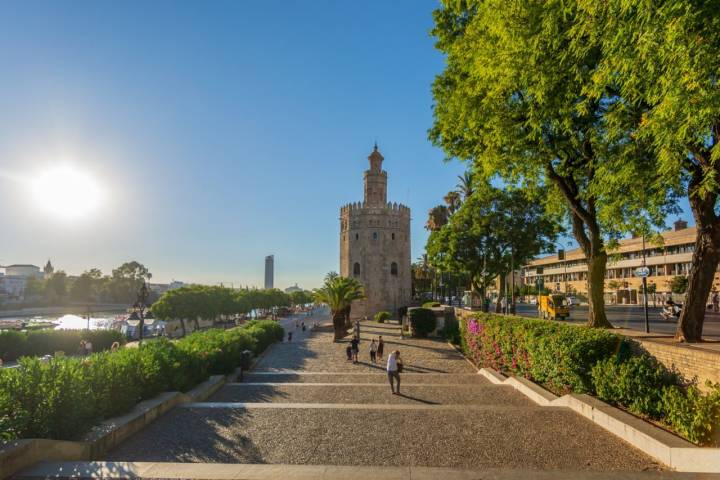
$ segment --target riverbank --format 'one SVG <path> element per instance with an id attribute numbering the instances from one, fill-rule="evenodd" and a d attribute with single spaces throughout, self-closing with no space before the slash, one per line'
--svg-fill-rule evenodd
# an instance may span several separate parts
<path id="1" fill-rule="evenodd" d="M 23 308 L 11 310 L 0 310 L 0 318 L 23 317 L 29 317 L 47 315 L 60 315 L 73 314 L 81 316 L 86 315 L 89 309 L 91 313 L 103 312 L 112 313 L 122 313 L 126 311 L 129 306 L 126 304 L 72 304 L 74 305 L 53 306 L 43 307 Z"/>

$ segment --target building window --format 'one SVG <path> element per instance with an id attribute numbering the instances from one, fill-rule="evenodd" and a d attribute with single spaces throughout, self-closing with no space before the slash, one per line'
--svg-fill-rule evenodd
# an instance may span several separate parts
<path id="1" fill-rule="evenodd" d="M 391 235 L 391 239 L 394 240 L 395 240 L 395 233 L 392 233 Z"/>
<path id="2" fill-rule="evenodd" d="M 390 271 L 391 275 L 397 276 L 398 274 L 398 267 L 396 262 L 392 262 Z"/>
<path id="3" fill-rule="evenodd" d="M 377 240 L 378 238 L 378 234 L 377 232 L 373 232 L 373 240 Z"/>
<path id="4" fill-rule="evenodd" d="M 355 235 L 355 239 L 358 240 L 359 239 L 359 235 L 357 232 Z"/>
<path id="5" fill-rule="evenodd" d="M 360 274 L 360 264 L 356 262 L 353 267 L 353 275 L 355 276 L 359 276 Z"/>

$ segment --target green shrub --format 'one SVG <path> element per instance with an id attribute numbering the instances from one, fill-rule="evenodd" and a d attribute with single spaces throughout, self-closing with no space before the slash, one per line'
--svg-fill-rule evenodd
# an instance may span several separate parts
<path id="1" fill-rule="evenodd" d="M 440 307 L 441 305 L 441 303 L 436 301 L 423 302 L 422 307 L 425 308 Z"/>
<path id="2" fill-rule="evenodd" d="M 448 309 L 445 313 L 444 327 L 443 328 L 441 334 L 447 341 L 455 345 L 460 344 L 460 332 L 459 323 L 452 310 Z"/>
<path id="3" fill-rule="evenodd" d="M 124 348 L 114 352 L 101 352 L 82 358 L 56 357 L 46 361 L 36 357 L 22 357 L 18 368 L 0 369 L 0 439 L 35 438 L 76 439 L 99 421 L 128 411 L 140 400 L 151 398 L 163 391 L 173 390 L 186 391 L 213 374 L 227 374 L 240 364 L 242 350 L 260 351 L 258 345 L 268 345 L 282 337 L 282 327 L 273 321 L 250 322 L 247 327 L 225 330 L 214 329 L 196 333 L 175 342 L 163 338 L 146 342 L 139 348 Z"/>
<path id="4" fill-rule="evenodd" d="M 678 378 L 667 370 L 664 366 L 651 356 L 643 354 L 629 358 L 625 362 L 610 358 L 599 361 L 592 370 L 595 392 L 600 399 L 622 405 L 634 413 L 648 416 L 652 418 L 658 418 L 662 415 L 663 407 L 663 388 L 680 383 Z"/>
<path id="5" fill-rule="evenodd" d="M 381 311 L 377 313 L 376 313 L 374 317 L 375 321 L 379 323 L 385 323 L 386 320 L 390 319 L 391 315 L 389 312 L 385 311 Z"/>
<path id="6" fill-rule="evenodd" d="M 665 388 L 662 397 L 662 408 L 665 415 L 664 420 L 673 430 L 690 441 L 700 444 L 709 444 L 714 435 L 720 428 L 720 384 L 707 384 L 711 389 L 709 393 L 703 394 L 696 386 L 691 386 L 685 389 L 675 386 Z"/>
<path id="7" fill-rule="evenodd" d="M 409 318 L 414 335 L 421 337 L 425 337 L 436 329 L 437 321 L 433 311 L 425 308 L 417 308 L 409 311 Z"/>
<path id="8" fill-rule="evenodd" d="M 94 352 L 108 350 L 114 342 L 125 343 L 125 338 L 120 332 L 112 330 L 38 330 L 26 332 L 8 331 L 0 332 L 0 358 L 6 362 L 15 360 L 23 356 L 35 356 L 52 355 L 58 352 L 63 352 L 67 355 L 77 354 L 81 340 L 88 340 L 92 343 Z"/>
<path id="9" fill-rule="evenodd" d="M 669 371 L 654 358 L 632 346 L 632 342 L 605 330 L 523 318 L 480 313 L 471 318 L 465 318 L 460 322 L 461 346 L 466 355 L 478 365 L 488 367 L 522 376 L 541 384 L 558 395 L 572 392 L 593 394 L 609 403 L 621 406 L 636 414 L 664 423 L 681 436 L 695 443 L 708 443 L 720 427 L 720 385 L 712 385 L 709 393 L 704 393 L 694 386 L 685 387 L 677 375 Z"/>

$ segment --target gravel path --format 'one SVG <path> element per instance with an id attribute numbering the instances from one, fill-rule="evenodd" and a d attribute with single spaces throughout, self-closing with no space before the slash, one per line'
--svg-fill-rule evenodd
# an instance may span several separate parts
<path id="1" fill-rule="evenodd" d="M 175 409 L 108 455 L 107 460 L 182 462 L 265 463 L 398 466 L 407 465 L 471 468 L 509 468 L 599 470 L 641 470 L 659 468 L 654 463 L 622 442 L 571 412 L 557 409 L 525 408 L 513 410 L 509 416 L 506 409 L 473 410 L 469 412 L 445 411 L 387 411 L 290 409 L 286 410 L 200 409 Z"/>
<path id="2" fill-rule="evenodd" d="M 531 406 L 536 405 L 524 396 L 517 395 L 512 387 L 484 387 L 480 385 L 433 387 L 419 386 L 402 386 L 403 396 L 392 395 L 387 384 L 377 384 L 359 387 L 346 385 L 339 386 L 289 385 L 229 385 L 224 387 L 207 401 L 212 402 L 261 402 L 284 403 L 359 403 L 392 404 L 447 404 Z"/>
<path id="3" fill-rule="evenodd" d="M 382 336 L 385 342 L 385 355 L 394 350 L 400 350 L 406 367 L 406 372 L 429 373 L 473 373 L 474 369 L 464 358 L 444 341 L 436 339 L 401 339 L 397 325 L 363 324 L 361 328 L 360 363 L 354 364 L 346 360 L 346 348 L 350 338 L 340 342 L 333 342 L 333 333 L 326 331 L 317 332 L 300 341 L 286 342 L 273 345 L 268 353 L 256 364 L 254 371 L 293 370 L 328 372 L 365 372 L 382 371 L 384 365 L 382 361 L 375 365 L 370 363 L 369 350 L 371 339 Z"/>
<path id="4" fill-rule="evenodd" d="M 510 387 L 495 385 L 483 378 L 457 351 L 441 340 L 400 338 L 396 324 L 362 324 L 361 364 L 346 361 L 345 342 L 333 342 L 331 331 L 302 332 L 292 341 L 273 345 L 242 380 L 260 385 L 226 385 L 207 401 L 218 403 L 175 408 L 108 454 L 106 460 L 129 461 L 392 466 L 429 466 L 458 468 L 587 471 L 638 471 L 663 469 L 655 461 L 568 409 L 540 407 Z M 382 335 L 386 342 L 386 353 L 399 348 L 406 367 L 402 377 L 404 396 L 390 395 L 383 363 L 375 365 L 368 363 L 369 339 Z M 228 408 L 228 402 L 257 404 L 248 408 Z"/>

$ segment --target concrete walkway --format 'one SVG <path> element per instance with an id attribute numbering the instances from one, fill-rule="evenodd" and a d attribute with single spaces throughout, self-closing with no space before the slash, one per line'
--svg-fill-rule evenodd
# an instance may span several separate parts
<path id="1" fill-rule="evenodd" d="M 660 474 L 663 466 L 568 409 L 540 407 L 510 387 L 495 385 L 481 377 L 469 363 L 449 345 L 439 340 L 401 338 L 395 324 L 363 323 L 360 364 L 346 361 L 345 342 L 334 343 L 331 331 L 296 331 L 292 342 L 273 345 L 241 383 L 227 384 L 206 402 L 176 408 L 108 454 L 103 462 L 68 465 L 40 465 L 35 474 L 43 476 L 42 468 L 76 472 L 77 477 L 230 478 L 442 478 L 448 479 L 485 478 L 601 478 L 592 472 L 613 472 L 613 478 L 646 478 L 649 473 Z M 382 335 L 386 342 L 385 353 L 399 348 L 406 367 L 401 396 L 391 395 L 383 365 L 369 362 L 369 339 Z M 661 476 L 686 478 L 670 471 Z"/>

